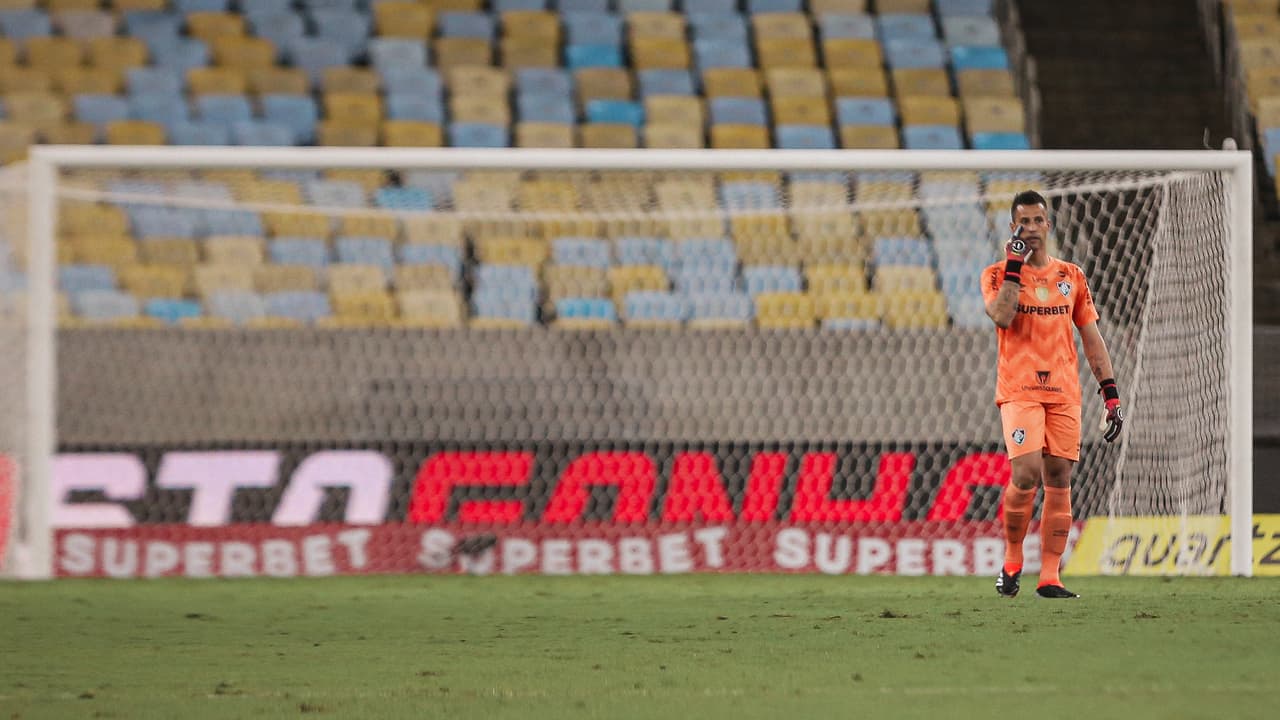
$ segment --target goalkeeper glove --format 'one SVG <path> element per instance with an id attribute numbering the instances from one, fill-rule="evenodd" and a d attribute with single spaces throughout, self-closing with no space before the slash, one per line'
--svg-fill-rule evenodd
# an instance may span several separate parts
<path id="1" fill-rule="evenodd" d="M 1116 382 L 1112 377 L 1100 382 L 1100 393 L 1104 396 L 1105 413 L 1101 427 L 1105 429 L 1103 438 L 1108 442 L 1112 442 L 1119 437 L 1122 429 L 1124 418 Z"/>
<path id="2" fill-rule="evenodd" d="M 1021 273 L 1023 265 L 1032 252 L 1027 242 L 1020 238 L 1023 229 L 1020 225 L 1014 232 L 1005 247 L 1006 251 L 1005 280 L 1016 283 L 1021 284 Z"/>

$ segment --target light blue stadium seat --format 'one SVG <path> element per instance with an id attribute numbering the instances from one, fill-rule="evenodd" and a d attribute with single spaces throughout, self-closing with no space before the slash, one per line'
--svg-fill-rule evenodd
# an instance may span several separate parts
<path id="1" fill-rule="evenodd" d="M 606 241 L 593 238 L 561 237 L 552 240 L 552 259 L 555 264 L 559 265 L 592 267 L 603 269 L 608 268 L 610 264 L 610 248 Z"/>
<path id="2" fill-rule="evenodd" d="M 433 207 L 444 207 L 452 202 L 454 185 L 461 177 L 461 172 L 454 170 L 446 170 L 412 169 L 401 172 L 401 182 L 404 186 L 426 190 L 431 196 L 433 203 Z"/>
<path id="3" fill-rule="evenodd" d="M 267 180 L 276 180 L 288 182 L 300 186 L 319 177 L 321 171 L 313 169 L 279 167 L 281 168 L 267 168 L 260 170 L 261 178 Z"/>
<path id="4" fill-rule="evenodd" d="M 309 13 L 316 37 L 336 42 L 345 49 L 349 60 L 354 59 L 365 54 L 371 32 L 371 20 L 369 15 L 362 11 L 334 9 L 316 10 Z"/>
<path id="5" fill-rule="evenodd" d="M 138 180 L 112 180 L 107 183 L 108 192 L 118 195 L 130 195 L 147 197 L 168 195 L 167 187 L 162 183 Z M 139 207 L 150 207 L 133 202 L 113 201 L 113 204 L 130 211 Z"/>
<path id="6" fill-rule="evenodd" d="M 931 16 L 925 14 L 907 13 L 887 13 L 876 16 L 877 35 L 884 42 L 896 39 L 913 39 L 930 40 L 936 38 L 937 32 Z"/>
<path id="7" fill-rule="evenodd" d="M 303 265 L 322 270 L 329 262 L 329 252 L 324 240 L 320 238 L 296 237 L 277 237 L 268 244 L 268 254 L 272 262 L 279 264 L 296 265 Z"/>
<path id="8" fill-rule="evenodd" d="M 137 317 L 139 313 L 139 300 L 131 294 L 115 290 L 89 290 L 82 292 L 74 293 L 71 297 L 73 309 L 76 315 L 90 320 L 105 321 Z"/>
<path id="9" fill-rule="evenodd" d="M 981 296 L 980 275 L 985 266 L 973 267 L 965 267 L 948 267 L 940 271 L 940 283 L 943 293 L 950 298 L 968 295 Z"/>
<path id="10" fill-rule="evenodd" d="M 891 69 L 945 68 L 947 58 L 945 50 L 941 42 L 933 38 L 904 37 L 888 40 L 883 43 L 885 53 L 886 65 Z"/>
<path id="11" fill-rule="evenodd" d="M 461 276 L 462 259 L 458 248 L 451 245 L 446 245 L 407 243 L 400 246 L 399 251 L 400 262 L 406 265 L 438 265 L 446 268 L 455 281 Z"/>
<path id="12" fill-rule="evenodd" d="M 571 14 L 589 12 L 607 12 L 609 8 L 609 0 L 556 0 L 555 4 L 563 19 Z"/>
<path id="13" fill-rule="evenodd" d="M 396 67 L 379 70 L 384 92 L 388 94 L 407 94 L 430 98 L 442 103 L 443 93 L 443 84 L 436 70 L 427 68 L 411 67 Z"/>
<path id="14" fill-rule="evenodd" d="M 444 120 L 444 110 L 443 105 L 439 100 L 428 95 L 423 95 L 404 93 L 387 94 L 385 102 L 386 106 L 387 118 L 394 120 L 413 120 L 441 124 Z"/>
<path id="15" fill-rule="evenodd" d="M 263 121 L 236 122 L 232 127 L 232 140 L 236 145 L 269 147 L 290 146 L 296 144 L 297 138 L 295 131 L 285 124 Z"/>
<path id="16" fill-rule="evenodd" d="M 370 4 L 362 0 L 301 0 L 297 3 L 305 9 L 340 10 L 353 10 L 360 6 Z"/>
<path id="17" fill-rule="evenodd" d="M 52 23 L 48 14 L 44 11 L 31 9 L 0 10 L 0 34 L 19 43 L 34 37 L 49 36 L 53 34 Z"/>
<path id="18" fill-rule="evenodd" d="M 571 76 L 561 68 L 520 68 L 515 71 L 515 83 L 517 92 L 544 95 L 572 96 L 573 84 Z"/>
<path id="19" fill-rule="evenodd" d="M 802 282 L 800 273 L 798 268 L 790 266 L 748 266 L 743 268 L 743 276 L 746 292 L 753 297 L 761 293 L 784 292 L 802 292 Z"/>
<path id="20" fill-rule="evenodd" d="M 509 288 L 492 288 L 473 292 L 471 299 L 472 316 L 476 318 L 515 320 L 527 325 L 533 324 L 536 320 L 536 308 L 534 299 L 517 290 Z"/>
<path id="21" fill-rule="evenodd" d="M 907 266 L 932 266 L 932 257 L 928 241 L 922 238 L 908 237 L 879 237 L 874 240 L 872 258 L 875 265 L 880 266 L 888 265 Z"/>
<path id="22" fill-rule="evenodd" d="M 203 41 L 193 38 L 179 38 L 176 42 L 170 45 L 160 45 L 151 48 L 152 59 L 155 65 L 172 69 L 184 77 L 189 69 L 208 66 L 210 62 L 210 53 L 208 47 Z"/>
<path id="23" fill-rule="evenodd" d="M 615 4 L 619 13 L 624 14 L 635 12 L 664 12 L 672 10 L 672 0 L 615 0 Z"/>
<path id="24" fill-rule="evenodd" d="M 147 42 L 148 38 L 154 41 L 173 43 L 177 39 L 182 31 L 184 20 L 180 15 L 166 11 L 129 11 L 124 13 L 123 20 L 125 34 L 142 40 L 150 47 L 151 43 Z"/>
<path id="25" fill-rule="evenodd" d="M 984 237 L 987 232 L 987 220 L 981 209 L 975 205 L 967 205 L 925 206 L 922 211 L 926 226 L 931 236 L 939 240 L 946 238 L 965 238 Z"/>
<path id="26" fill-rule="evenodd" d="M 719 14 L 736 13 L 738 9 L 738 0 L 682 0 L 680 4 L 684 14 L 691 16 L 695 14 Z"/>
<path id="27" fill-rule="evenodd" d="M 973 134 L 972 139 L 973 148 L 980 150 L 1027 150 L 1031 149 L 1029 141 L 1025 134 L 1012 132 L 981 132 Z"/>
<path id="28" fill-rule="evenodd" d="M 179 94 L 169 94 L 150 93 L 146 94 L 133 95 L 128 98 L 130 108 L 129 113 L 131 118 L 158 123 L 167 127 L 177 122 L 188 120 L 190 116 L 190 109 L 185 99 Z"/>
<path id="29" fill-rule="evenodd" d="M 442 12 L 439 17 L 439 35 L 446 37 L 468 37 L 489 40 L 494 39 L 495 29 L 494 19 L 488 14 L 483 12 Z"/>
<path id="30" fill-rule="evenodd" d="M 369 46 L 369 56 L 370 62 L 377 70 L 385 70 L 395 68 L 425 68 L 427 64 L 427 52 L 425 43 L 420 40 L 401 38 L 391 38 L 379 37 L 371 40 Z"/>
<path id="31" fill-rule="evenodd" d="M 424 189 L 416 187 L 384 187 L 378 189 L 375 195 L 375 204 L 379 207 L 394 210 L 409 210 L 425 211 L 433 209 L 433 202 L 431 193 Z"/>
<path id="32" fill-rule="evenodd" d="M 191 209 L 198 219 L 201 233 L 209 235 L 251 235 L 260 236 L 264 232 L 260 217 L 252 211 L 212 208 L 208 209 Z M 173 197 L 197 200 L 207 200 L 233 204 L 234 198 L 230 190 L 225 184 L 217 182 L 201 182 L 189 181 L 180 183 L 174 186 L 171 193 Z M 225 126 L 217 125 L 217 131 L 226 132 Z"/>
<path id="33" fill-rule="evenodd" d="M 693 45 L 695 66 L 701 71 L 709 69 L 725 67 L 730 68 L 749 68 L 753 66 L 750 47 L 741 40 L 730 40 L 718 38 L 699 38 L 694 41 Z"/>
<path id="34" fill-rule="evenodd" d="M 827 318 L 822 321 L 822 329 L 827 331 L 844 332 L 859 332 L 875 330 L 879 328 L 881 323 L 877 319 L 861 318 Z"/>
<path id="35" fill-rule="evenodd" d="M 767 13 L 782 13 L 801 12 L 803 8 L 802 0 L 746 0 L 747 10 L 750 14 Z"/>
<path id="36" fill-rule="evenodd" d="M 498 265 L 481 263 L 475 267 L 475 274 L 474 283 L 476 292 L 502 292 L 511 291 L 532 301 L 537 297 L 538 284 L 532 269 L 526 266 L 504 265 Z"/>
<path id="37" fill-rule="evenodd" d="M 206 121 L 227 124 L 251 120 L 253 116 L 253 111 L 248 97 L 241 95 L 207 94 L 196 96 L 194 103 L 198 119 Z"/>
<path id="38" fill-rule="evenodd" d="M 819 32 L 821 39 L 875 39 L 876 35 L 875 23 L 870 15 L 862 14 L 823 13 L 819 18 Z"/>
<path id="39" fill-rule="evenodd" d="M 336 239 L 337 260 L 342 263 L 374 265 L 382 268 L 385 274 L 391 276 L 395 263 L 391 241 L 385 238 L 373 237 L 344 236 Z"/>
<path id="40" fill-rule="evenodd" d="M 277 49 L 277 58 L 283 56 L 287 49 L 306 36 L 306 24 L 301 14 L 289 11 L 279 13 L 254 15 L 249 16 L 249 25 L 254 35 L 271 41 Z"/>
<path id="41" fill-rule="evenodd" d="M 355 181 L 315 179 L 302 184 L 303 193 L 308 203 L 313 205 L 350 208 L 367 207 L 368 205 L 363 187 Z"/>
<path id="42" fill-rule="evenodd" d="M 689 320 L 717 320 L 750 321 L 754 316 L 754 307 L 750 296 L 743 292 L 717 292 L 715 293 L 702 293 L 685 296 L 689 309 Z"/>
<path id="43" fill-rule="evenodd" d="M 505 127 L 485 123 L 463 122 L 452 122 L 448 128 L 449 145 L 460 147 L 502 148 L 510 146 L 509 130 Z"/>
<path id="44" fill-rule="evenodd" d="M 785 124 L 775 127 L 776 147 L 783 149 L 833 149 L 837 146 L 834 134 L 829 126 Z"/>
<path id="45" fill-rule="evenodd" d="M 568 297 L 557 300 L 555 304 L 557 318 L 603 320 L 613 322 L 617 321 L 615 305 L 609 299 L 592 297 Z"/>
<path id="46" fill-rule="evenodd" d="M 839 125 L 853 125 L 894 126 L 896 119 L 896 109 L 893 100 L 889 98 L 869 97 L 839 97 L 836 101 L 837 121 Z"/>
<path id="47" fill-rule="evenodd" d="M 951 50 L 951 60 L 953 67 L 956 72 L 968 69 L 1009 69 L 1009 61 L 1006 51 L 1001 47 L 975 46 L 953 46 Z"/>
<path id="48" fill-rule="evenodd" d="M 684 96 L 696 94 L 696 84 L 689 71 L 681 69 L 652 69 L 639 71 L 638 75 L 640 94 L 642 98 L 652 95 L 680 95 Z"/>
<path id="49" fill-rule="evenodd" d="M 573 124 L 576 120 L 576 113 L 571 98 L 567 95 L 546 95 L 523 92 L 519 92 L 516 99 L 517 115 L 519 121 Z"/>
<path id="50" fill-rule="evenodd" d="M 1269 175 L 1275 178 L 1276 174 L 1275 154 L 1280 152 L 1280 128 L 1263 128 L 1261 131 L 1262 137 L 1263 153 Z"/>
<path id="51" fill-rule="evenodd" d="M 617 238 L 615 245 L 618 265 L 655 265 L 661 267 L 668 273 L 676 267 L 676 255 L 675 250 L 671 242 L 655 237 L 645 237 L 625 236 Z"/>
<path id="52" fill-rule="evenodd" d="M 609 123 L 628 124 L 638 127 L 644 126 L 644 112 L 643 107 L 639 102 L 604 99 L 596 99 L 588 102 L 586 106 L 586 116 L 588 121 L 594 123 Z"/>
<path id="53" fill-rule="evenodd" d="M 958 128 L 952 126 L 938 125 L 914 125 L 903 127 L 902 134 L 904 149 L 942 150 L 949 149 L 964 149 L 964 144 Z"/>
<path id="54" fill-rule="evenodd" d="M 566 46 L 564 52 L 564 61 L 567 67 L 573 70 L 594 67 L 621 67 L 623 63 L 621 48 L 615 45 L 591 44 L 572 44 Z"/>
<path id="55" fill-rule="evenodd" d="M 201 234 L 202 212 L 196 209 L 142 206 L 128 209 L 131 224 L 135 235 L 144 239 L 151 237 L 170 237 L 195 238 Z"/>
<path id="56" fill-rule="evenodd" d="M 203 312 L 200 303 L 194 300 L 163 298 L 151 298 L 146 301 L 144 307 L 144 315 L 158 319 L 168 324 L 178 324 L 182 319 L 202 317 Z"/>
<path id="57" fill-rule="evenodd" d="M 548 8 L 547 0 L 493 0 L 490 4 L 493 11 L 498 14 L 506 11 L 527 10 L 544 10 Z"/>
<path id="58" fill-rule="evenodd" d="M 264 301 L 266 314 L 273 317 L 280 317 L 298 320 L 305 323 L 313 323 L 318 319 L 330 316 L 332 313 L 327 294 L 316 291 L 285 291 L 265 294 Z"/>
<path id="59" fill-rule="evenodd" d="M 253 18 L 276 15 L 291 11 L 294 4 L 293 0 L 246 0 L 240 3 L 241 11 L 248 18 Z"/>
<path id="60" fill-rule="evenodd" d="M 768 124 L 766 105 L 763 100 L 756 98 L 722 97 L 715 97 L 710 100 L 709 106 L 710 122 L 714 124 L 731 124 L 764 125 Z"/>
<path id="61" fill-rule="evenodd" d="M 936 0 L 935 5 L 939 16 L 944 18 L 956 16 L 992 16 L 993 0 Z"/>
<path id="62" fill-rule="evenodd" d="M 737 262 L 736 246 L 730 240 L 723 238 L 695 238 L 675 242 L 675 251 L 676 267 L 681 269 L 726 270 L 731 274 L 736 270 Z"/>
<path id="63" fill-rule="evenodd" d="M 116 20 L 110 13 L 98 10 L 66 10 L 58 13 L 58 22 L 64 37 L 80 40 L 104 37 L 110 37 L 116 34 Z"/>
<path id="64" fill-rule="evenodd" d="M 622 45 L 623 20 L 616 13 L 586 11 L 584 12 L 562 12 L 562 21 L 565 27 L 565 44 L 570 45 L 605 45 L 617 47 Z"/>
<path id="65" fill-rule="evenodd" d="M 942 23 L 944 39 L 949 46 L 1000 46 L 1002 42 L 998 25 L 993 19 L 986 17 L 974 17 L 957 16 L 943 18 Z"/>
<path id="66" fill-rule="evenodd" d="M 264 120 L 288 127 L 293 134 L 294 144 L 305 144 L 314 141 L 319 115 L 319 110 L 315 101 L 310 96 L 277 94 L 263 95 L 260 101 Z"/>
<path id="67" fill-rule="evenodd" d="M 124 97 L 113 95 L 91 94 L 81 94 L 74 97 L 73 101 L 74 113 L 77 120 L 96 125 L 100 132 L 107 123 L 128 119 L 130 115 L 130 110 L 128 102 Z"/>
<path id="68" fill-rule="evenodd" d="M 693 294 L 716 293 L 729 293 L 736 290 L 737 279 L 732 269 L 728 269 L 711 265 L 701 267 L 697 266 L 678 268 L 673 275 L 673 285 L 677 293 L 687 296 Z"/>
<path id="69" fill-rule="evenodd" d="M 948 311 L 951 317 L 953 327 L 964 329 L 987 329 L 991 328 L 991 322 L 985 311 L 985 304 L 980 294 L 974 295 L 947 296 Z"/>
<path id="70" fill-rule="evenodd" d="M 135 67 L 128 69 L 126 77 L 126 86 L 130 95 L 143 95 L 153 93 L 172 95 L 177 95 L 181 93 L 185 82 L 176 72 L 169 68 L 157 67 Z"/>
<path id="71" fill-rule="evenodd" d="M 687 303 L 683 297 L 670 292 L 648 291 L 634 291 L 627 294 L 624 299 L 624 315 L 627 321 L 659 321 L 681 323 L 687 319 L 688 315 Z"/>
<path id="72" fill-rule="evenodd" d="M 748 24 L 744 16 L 736 12 L 721 13 L 710 13 L 699 11 L 688 16 L 688 25 L 695 40 L 704 40 L 710 42 L 735 43 L 746 43 L 749 38 Z"/>
<path id="73" fill-rule="evenodd" d="M 69 293 L 75 293 L 94 290 L 111 290 L 116 288 L 116 282 L 115 273 L 111 267 L 103 265 L 77 264 L 63 264 L 58 267 L 59 289 Z"/>
<path id="74" fill-rule="evenodd" d="M 782 207 L 781 200 L 775 187 L 769 183 L 754 181 L 729 181 L 722 184 L 719 191 L 720 201 L 725 208 L 732 209 L 772 209 Z"/>
<path id="75" fill-rule="evenodd" d="M 263 317 L 266 313 L 265 304 L 262 297 L 256 293 L 248 291 L 224 291 L 212 292 L 206 301 L 209 316 L 226 319 L 236 324 L 244 324 L 251 320 Z"/>
<path id="76" fill-rule="evenodd" d="M 313 85 L 319 85 L 325 69 L 332 67 L 345 67 L 349 65 L 350 57 L 348 50 L 340 43 L 326 38 L 306 37 L 296 41 L 288 48 L 287 53 L 293 65 L 306 72 Z"/>
<path id="77" fill-rule="evenodd" d="M 230 6 L 229 0 L 172 0 L 172 8 L 179 13 L 186 15 L 197 12 L 224 12 L 228 10 Z"/>
<path id="78" fill-rule="evenodd" d="M 223 146 L 231 144 L 231 134 L 230 127 L 225 122 L 209 121 L 179 121 L 168 126 L 167 131 L 170 144 L 174 145 L 197 146 Z"/>

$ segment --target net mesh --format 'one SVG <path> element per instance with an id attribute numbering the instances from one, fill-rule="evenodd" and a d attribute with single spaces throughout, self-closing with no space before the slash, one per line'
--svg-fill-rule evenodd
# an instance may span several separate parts
<path id="1" fill-rule="evenodd" d="M 77 553 L 60 544 L 60 574 L 144 571 L 150 556 L 140 549 L 130 567 L 124 539 L 184 538 L 190 527 L 253 528 L 339 523 L 382 527 L 394 536 L 363 569 L 398 571 L 452 569 L 563 570 L 546 544 L 568 538 L 570 571 L 627 571 L 624 533 L 641 528 L 725 528 L 724 547 L 688 540 L 696 569 L 989 572 L 999 560 L 998 497 L 1009 476 L 994 395 L 995 341 L 978 287 L 981 269 L 1000 258 L 1013 194 L 1035 188 L 1051 198 L 1054 255 L 1081 266 L 1089 279 L 1130 419 L 1118 444 L 1101 443 L 1096 383 L 1082 362 L 1084 440 L 1074 479 L 1076 517 L 1223 514 L 1226 500 L 1226 179 L 1221 174 L 1133 172 L 895 172 L 785 173 L 763 168 L 750 172 L 242 170 L 65 170 L 60 179 L 59 446 L 89 464 L 57 464 L 55 526 L 110 529 L 122 543 Z M 21 447 L 20 422 L 0 427 L 0 450 Z M 20 288 L 21 257 L 11 251 L 8 288 Z M 919 568 L 902 541 L 928 542 Z M 249 567 L 267 573 L 265 544 Z M 884 559 L 874 550 L 876 537 L 891 545 Z M 521 565 L 526 539 L 538 558 Z"/>

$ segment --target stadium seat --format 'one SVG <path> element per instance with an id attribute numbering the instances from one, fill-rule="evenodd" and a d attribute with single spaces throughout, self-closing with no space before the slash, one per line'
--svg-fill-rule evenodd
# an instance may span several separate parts
<path id="1" fill-rule="evenodd" d="M 564 54 L 564 64 L 572 70 L 597 67 L 620 67 L 624 64 L 620 48 L 614 45 L 588 44 L 572 44 L 565 47 Z"/>
<path id="2" fill-rule="evenodd" d="M 618 266 L 656 266 L 670 273 L 676 264 L 676 254 L 674 246 L 669 242 L 660 238 L 652 237 L 620 237 L 615 240 L 615 249 Z"/>
<path id="3" fill-rule="evenodd" d="M 986 46 L 999 47 L 1002 43 L 999 26 L 993 18 L 982 16 L 943 16 L 942 21 L 943 36 L 947 45 L 952 47 L 959 46 Z"/>
<path id="4" fill-rule="evenodd" d="M 369 48 L 369 62 L 376 70 L 383 71 L 398 68 L 404 69 L 425 68 L 427 64 L 427 53 L 426 44 L 422 40 L 396 37 L 379 37 L 371 40 Z"/>
<path id="5" fill-rule="evenodd" d="M 332 314 L 329 298 L 323 293 L 316 291 L 284 291 L 268 293 L 264 296 L 265 315 L 295 320 L 305 323 L 313 323 Z"/>
<path id="6" fill-rule="evenodd" d="M 1026 125 L 1023 104 L 1019 99 L 1014 98 L 977 97 L 964 100 L 965 122 L 970 134 L 983 133 L 1025 133 Z"/>
<path id="7" fill-rule="evenodd" d="M 904 37 L 889 40 L 884 43 L 886 64 L 890 69 L 911 68 L 940 68 L 946 66 L 946 52 L 941 43 L 933 38 Z"/>
<path id="8" fill-rule="evenodd" d="M 948 99 L 952 97 L 951 82 L 946 70 L 942 68 L 905 68 L 892 70 L 892 76 L 895 93 L 900 99 L 915 96 L 934 96 Z"/>
<path id="9" fill-rule="evenodd" d="M 744 327 L 750 322 L 754 314 L 754 310 L 750 296 L 742 292 L 712 292 L 684 296 L 688 306 L 689 327 L 697 329 L 702 328 L 710 329 Z"/>
<path id="10" fill-rule="evenodd" d="M 752 98 L 726 97 L 715 97 L 709 101 L 709 113 L 711 124 L 756 125 L 764 125 L 768 123 L 767 112 L 763 101 Z"/>
<path id="11" fill-rule="evenodd" d="M 385 102 L 387 118 L 393 120 L 410 120 L 440 124 L 444 119 L 444 108 L 438 99 L 417 94 L 403 93 L 387 94 Z"/>
<path id="12" fill-rule="evenodd" d="M 993 12 L 993 0 L 936 0 L 937 13 L 943 18 L 959 16 L 991 16 Z"/>
<path id="13" fill-rule="evenodd" d="M 307 96 L 271 94 L 261 97 L 261 103 L 264 120 L 288 127 L 293 132 L 295 144 L 306 144 L 312 142 L 315 138 L 319 117 L 319 110 L 314 100 Z"/>
<path id="14" fill-rule="evenodd" d="M 235 324 L 242 325 L 266 315 L 266 306 L 261 296 L 251 291 L 235 290 L 224 290 L 211 293 L 206 300 L 206 307 L 210 316 L 226 319 Z"/>
<path id="15" fill-rule="evenodd" d="M 974 149 L 983 150 L 1024 150 L 1031 149 L 1030 142 L 1025 134 L 1018 132 L 978 132 L 972 134 L 972 144 Z"/>
<path id="16" fill-rule="evenodd" d="M 614 305 L 609 299 L 594 297 L 568 297 L 559 299 L 555 304 L 555 326 L 587 329 L 592 328 L 609 327 L 617 321 L 617 313 Z"/>
<path id="17" fill-rule="evenodd" d="M 746 292 L 753 297 L 762 293 L 771 292 L 800 292 L 802 288 L 801 277 L 798 269 L 790 266 L 783 266 L 760 265 L 743 267 L 743 279 Z"/>
<path id="18" fill-rule="evenodd" d="M 538 94 L 527 92 L 519 92 L 516 98 L 517 115 L 521 121 L 544 123 L 558 123 L 573 124 L 577 118 L 571 98 L 566 94 Z"/>
<path id="19" fill-rule="evenodd" d="M 876 16 L 875 23 L 878 37 L 885 42 L 901 39 L 911 39 L 930 40 L 936 38 L 937 32 L 931 16 L 926 14 L 882 12 Z"/>
<path id="20" fill-rule="evenodd" d="M 507 127 L 483 123 L 467 122 L 452 122 L 448 128 L 448 132 L 450 145 L 461 147 L 484 147 L 495 148 L 508 147 L 510 143 Z"/>
<path id="21" fill-rule="evenodd" d="M 884 50 L 882 44 L 875 40 L 862 38 L 832 38 L 823 40 L 821 44 L 825 66 L 830 70 L 850 68 L 859 68 L 879 70 L 884 61 Z"/>
<path id="22" fill-rule="evenodd" d="M 436 265 L 447 269 L 451 277 L 455 279 L 461 277 L 462 258 L 458 247 L 445 244 L 433 244 L 407 243 L 399 246 L 399 256 L 400 262 L 409 265 Z"/>
<path id="23" fill-rule="evenodd" d="M 609 247 L 604 241 L 591 238 L 582 238 L 562 237 L 552 240 L 552 261 L 559 265 L 570 265 L 592 267 L 604 269 L 608 268 L 610 264 L 610 252 Z"/>
<path id="24" fill-rule="evenodd" d="M 565 27 L 565 41 L 567 45 L 597 45 L 618 47 L 622 46 L 622 20 L 618 15 L 606 12 L 566 12 L 562 10 L 562 17 Z"/>
<path id="25" fill-rule="evenodd" d="M 431 68 L 397 67 L 381 71 L 383 90 L 388 94 L 407 94 L 430 98 L 442 103 L 443 95 L 443 84 L 437 72 Z"/>
<path id="26" fill-rule="evenodd" d="M 192 300 L 167 298 L 150 298 L 144 305 L 143 312 L 148 317 L 154 318 L 165 324 L 176 325 L 188 319 L 202 317 L 203 311 L 200 303 Z"/>
<path id="27" fill-rule="evenodd" d="M 904 126 L 902 134 L 904 149 L 924 149 L 931 150 L 964 149 L 964 144 L 958 129 L 952 126 L 940 125 L 921 125 L 917 126 Z"/>
<path id="28" fill-rule="evenodd" d="M 651 69 L 641 71 L 637 73 L 641 97 L 646 99 L 651 96 L 658 95 L 668 95 L 691 96 L 696 94 L 694 81 L 689 71 L 682 69 Z"/>
<path id="29" fill-rule="evenodd" d="M 824 40 L 831 39 L 861 39 L 874 40 L 876 36 L 876 26 L 872 17 L 864 14 L 852 14 L 826 13 L 818 16 L 818 25 L 820 37 Z"/>
<path id="30" fill-rule="evenodd" d="M 922 95 L 924 96 L 899 96 L 898 101 L 898 110 L 904 126 L 917 125 L 942 125 L 959 126 L 961 117 L 960 108 L 956 100 L 948 95 L 944 96 Z"/>
<path id="31" fill-rule="evenodd" d="M 402 323 L 420 327 L 448 328 L 457 327 L 464 321 L 463 305 L 455 291 L 444 289 L 427 289 L 409 289 L 399 292 L 396 297 Z"/>
<path id="32" fill-rule="evenodd" d="M 235 123 L 231 129 L 231 137 L 234 144 L 245 146 L 290 146 L 297 143 L 297 135 L 293 128 L 283 124 L 277 123 L 254 121 Z"/>
<path id="33" fill-rule="evenodd" d="M 626 294 L 623 299 L 623 315 L 626 325 L 630 327 L 674 327 L 684 322 L 689 314 L 687 304 L 682 296 L 663 291 L 635 291 Z"/>
<path id="34" fill-rule="evenodd" d="M 340 262 L 329 266 L 326 273 L 327 286 L 332 298 L 335 294 L 382 291 L 387 288 L 389 280 L 387 269 L 373 264 L 367 264 Z"/>
<path id="35" fill-rule="evenodd" d="M 646 124 L 643 130 L 645 147 L 652 148 L 685 149 L 695 149 L 705 147 L 705 139 L 701 125 L 691 126 L 686 123 L 651 123 Z"/>
<path id="36" fill-rule="evenodd" d="M 752 53 L 749 45 L 744 44 L 741 40 L 728 40 L 716 38 L 702 38 L 694 40 L 693 47 L 693 64 L 699 70 L 704 72 L 711 69 L 722 68 L 751 68 L 753 64 Z"/>
<path id="37" fill-rule="evenodd" d="M 114 290 L 90 290 L 71 294 L 72 306 L 76 315 L 90 321 L 107 322 L 135 318 L 139 315 L 139 300 L 131 294 Z"/>
<path id="38" fill-rule="evenodd" d="M 952 66 L 957 73 L 972 69 L 1009 69 L 1010 65 L 1006 51 L 1001 47 L 969 46 L 952 46 L 950 53 Z"/>
<path id="39" fill-rule="evenodd" d="M 329 261 L 329 253 L 324 241 L 317 238 L 287 237 L 277 237 L 269 243 L 269 254 L 272 262 L 283 265 L 301 265 L 319 269 L 325 267 Z"/>
<path id="40" fill-rule="evenodd" d="M 896 110 L 892 99 L 885 98 L 841 97 L 836 100 L 837 123 L 842 126 L 856 125 L 861 126 L 877 125 L 891 127 L 896 123 Z"/>
<path id="41" fill-rule="evenodd" d="M 169 125 L 168 130 L 168 139 L 171 144 L 177 145 L 200 146 L 223 146 L 231 144 L 231 128 L 223 121 L 180 121 Z"/>
<path id="42" fill-rule="evenodd" d="M 557 68 L 522 68 L 515 71 L 516 90 L 521 93 L 528 93 L 540 95 L 563 96 L 572 96 L 573 86 L 571 77 L 565 70 Z"/>
<path id="43" fill-rule="evenodd" d="M 813 301 L 809 295 L 795 290 L 785 292 L 765 292 L 754 297 L 757 325 L 764 329 L 805 329 L 814 327 L 816 315 Z"/>

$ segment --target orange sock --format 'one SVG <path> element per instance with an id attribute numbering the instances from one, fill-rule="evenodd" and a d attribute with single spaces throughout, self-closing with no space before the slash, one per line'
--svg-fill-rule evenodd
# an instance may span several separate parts
<path id="1" fill-rule="evenodd" d="M 1042 564 L 1040 572 L 1039 586 L 1062 584 L 1059 575 L 1061 557 L 1065 550 L 1072 522 L 1071 498 L 1069 488 L 1053 488 L 1046 486 L 1040 531 L 1042 551 Z"/>
<path id="2" fill-rule="evenodd" d="M 1003 500 L 1003 516 L 1006 544 L 1006 552 L 1004 570 L 1010 574 L 1020 572 L 1023 564 L 1023 542 L 1031 519 L 1036 488 L 1022 489 L 1010 484 L 1006 488 Z"/>

